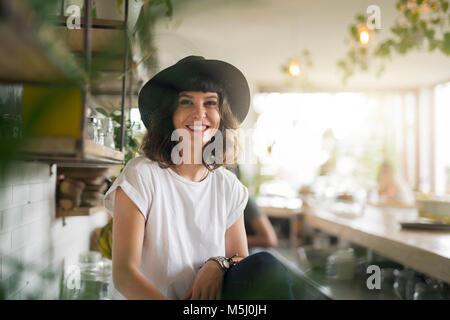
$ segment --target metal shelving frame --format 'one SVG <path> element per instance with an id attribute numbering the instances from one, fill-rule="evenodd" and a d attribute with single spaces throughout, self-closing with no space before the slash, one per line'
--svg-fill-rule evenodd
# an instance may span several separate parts
<path id="1" fill-rule="evenodd" d="M 73 166 L 79 167 L 86 166 L 107 167 L 111 165 L 119 165 L 123 163 L 125 135 L 125 112 L 127 100 L 127 83 L 129 76 L 128 64 L 129 54 L 129 46 L 127 32 L 129 0 L 124 1 L 125 12 L 124 17 L 124 22 L 120 21 L 92 18 L 92 0 L 84 0 L 84 15 L 81 19 L 81 26 L 83 30 L 83 51 L 85 80 L 82 85 L 82 100 L 80 128 L 80 138 L 76 139 L 75 146 L 75 153 L 70 152 L 68 155 L 53 153 L 45 154 L 38 154 L 31 151 L 23 151 L 22 156 L 23 160 L 32 161 L 40 161 L 50 163 L 55 163 L 66 167 Z M 96 156 L 94 157 L 86 153 L 86 125 L 87 111 L 91 89 L 92 47 L 92 29 L 109 29 L 122 30 L 124 33 L 124 49 L 122 62 L 121 87 L 121 115 L 119 145 L 118 148 L 122 156 L 116 159 L 112 158 L 108 159 Z M 40 81 L 40 79 L 18 79 L 14 78 L 8 79 L 1 77 L 0 82 L 10 84 L 52 85 L 53 81 Z M 39 55 L 47 58 L 45 62 L 51 63 L 44 53 L 39 50 L 39 44 L 33 36 L 26 35 L 25 41 L 30 41 L 30 45 L 37 47 Z M 56 17 L 54 25 L 65 25 L 64 8 L 64 1 L 61 1 L 61 17 Z M 8 13 L 9 5 L 6 1 L 0 0 L 0 7 Z M 23 33 L 27 31 L 25 26 L 20 26 L 20 31 Z M 56 83 L 65 79 L 55 79 Z M 31 29 L 29 34 L 33 35 Z M 53 71 L 56 67 L 52 66 Z"/>

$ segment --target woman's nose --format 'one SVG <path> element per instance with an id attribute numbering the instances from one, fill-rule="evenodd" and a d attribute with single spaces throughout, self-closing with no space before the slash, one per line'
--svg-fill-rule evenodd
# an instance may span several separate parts
<path id="1" fill-rule="evenodd" d="M 206 115 L 206 109 L 203 105 L 203 102 L 197 102 L 196 104 L 195 102 L 195 106 L 194 113 L 195 119 L 201 119 L 205 117 Z"/>

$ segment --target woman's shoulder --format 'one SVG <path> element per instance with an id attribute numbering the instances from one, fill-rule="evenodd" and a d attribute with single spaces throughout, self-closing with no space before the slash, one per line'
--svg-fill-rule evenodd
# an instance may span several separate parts
<path id="1" fill-rule="evenodd" d="M 218 180 L 224 183 L 230 187 L 232 187 L 237 183 L 239 183 L 239 181 L 235 174 L 229 170 L 222 166 L 215 170 Z"/>
<path id="2" fill-rule="evenodd" d="M 150 159 L 145 156 L 138 156 L 128 161 L 127 165 L 125 166 L 124 170 L 131 171 L 135 171 L 140 173 L 141 174 L 147 174 L 156 173 L 160 170 L 162 170 L 159 166 L 157 162 Z"/>
<path id="3" fill-rule="evenodd" d="M 148 167 L 150 168 L 158 164 L 155 161 L 151 160 L 150 159 L 143 155 L 139 155 L 129 160 L 126 167 L 140 167 L 140 168 L 144 167 Z"/>

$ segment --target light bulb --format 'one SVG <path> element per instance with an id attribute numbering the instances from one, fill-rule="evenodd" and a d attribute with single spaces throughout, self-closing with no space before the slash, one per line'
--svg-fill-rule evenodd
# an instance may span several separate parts
<path id="1" fill-rule="evenodd" d="M 295 77 L 299 75 L 300 73 L 300 67 L 298 63 L 299 62 L 294 61 L 290 63 L 289 68 L 289 72 L 291 76 Z"/>
<path id="2" fill-rule="evenodd" d="M 359 37 L 361 43 L 365 45 L 366 44 L 368 43 L 370 39 L 369 32 L 365 30 L 364 30 L 360 32 Z"/>

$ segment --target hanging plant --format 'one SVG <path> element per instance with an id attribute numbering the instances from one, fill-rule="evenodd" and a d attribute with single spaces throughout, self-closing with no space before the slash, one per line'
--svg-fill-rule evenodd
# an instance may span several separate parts
<path id="1" fill-rule="evenodd" d="M 356 15 L 356 22 L 349 27 L 351 39 L 347 41 L 350 47 L 345 57 L 337 62 L 338 69 L 342 72 L 344 83 L 358 71 L 368 71 L 375 64 L 376 76 L 381 76 L 384 72 L 387 61 L 392 58 L 392 54 L 395 52 L 401 55 L 405 55 L 414 50 L 427 50 L 430 52 L 437 50 L 448 56 L 450 55 L 450 24 L 449 3 L 447 0 L 399 0 L 396 5 L 398 12 L 398 16 L 394 24 L 390 29 L 390 35 L 382 41 L 377 42 L 376 35 L 379 30 L 370 30 L 366 28 L 368 40 L 365 44 L 361 37 L 361 26 L 366 26 L 367 16 L 362 14 Z"/>
<path id="2" fill-rule="evenodd" d="M 156 48 L 154 42 L 154 30 L 156 21 L 163 16 L 172 17 L 173 9 L 172 0 L 144 0 L 144 4 L 142 6 L 137 20 L 132 32 L 133 41 L 137 46 L 141 58 L 136 65 L 142 63 L 146 69 L 153 73 L 158 69 L 158 64 L 156 54 Z"/>
<path id="3" fill-rule="evenodd" d="M 311 57 L 310 51 L 306 49 L 303 49 L 300 54 L 289 58 L 286 64 L 281 65 L 281 71 L 293 77 L 302 76 L 306 75 L 306 72 L 308 69 L 313 67 L 313 63 Z"/>
<path id="4" fill-rule="evenodd" d="M 355 16 L 355 23 L 349 26 L 350 38 L 346 40 L 350 47 L 345 57 L 337 62 L 337 66 L 343 74 L 343 80 L 344 84 L 357 70 L 366 71 L 369 69 L 369 65 L 370 57 L 376 49 L 373 44 L 376 43 L 376 35 L 379 31 L 377 29 L 371 30 L 366 26 L 367 17 L 361 13 Z M 379 66 L 380 71 L 381 66 Z"/>
<path id="5" fill-rule="evenodd" d="M 130 160 L 136 156 L 142 139 L 143 133 L 137 131 L 138 124 L 127 119 L 126 119 L 125 123 L 124 142 L 124 149 L 125 157 L 123 165 L 121 169 L 121 172 L 128 162 Z M 110 112 L 100 107 L 96 107 L 96 111 L 101 114 L 108 118 L 111 118 L 114 124 L 114 141 L 116 146 L 120 146 L 120 132 L 121 116 L 118 110 Z"/>
<path id="6" fill-rule="evenodd" d="M 291 85 L 298 86 L 304 91 L 311 91 L 315 89 L 315 85 L 309 81 L 308 74 L 309 70 L 313 68 L 314 65 L 312 60 L 310 50 L 304 49 L 297 55 L 289 57 L 284 64 L 283 63 L 280 67 L 282 73 L 288 75 L 289 77 L 285 84 L 287 86 Z"/>

